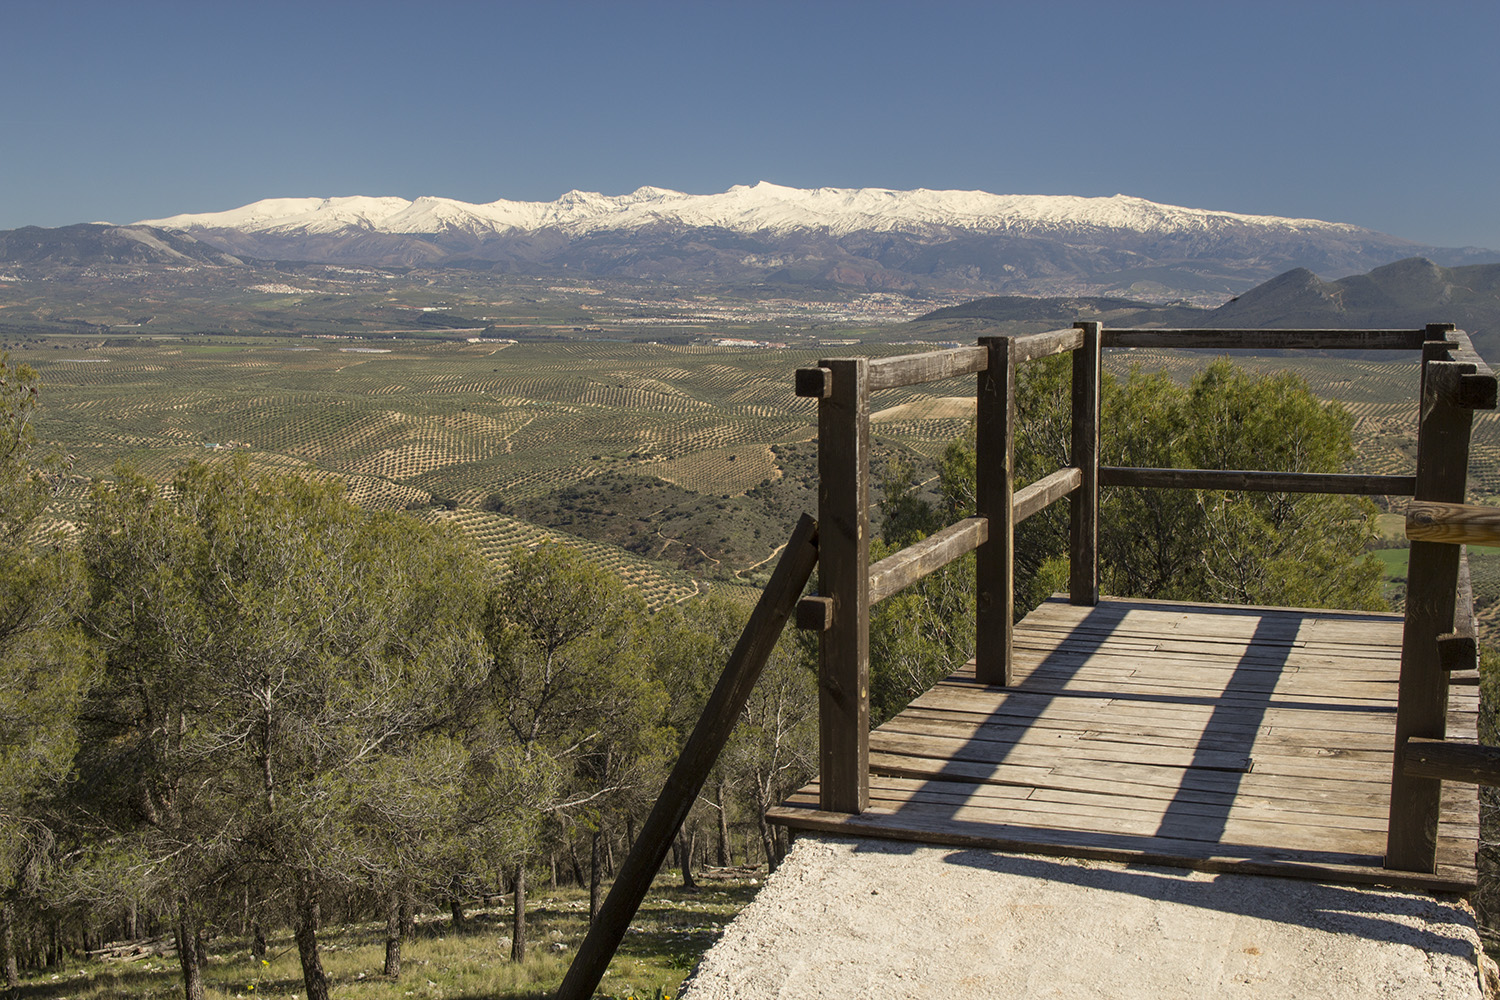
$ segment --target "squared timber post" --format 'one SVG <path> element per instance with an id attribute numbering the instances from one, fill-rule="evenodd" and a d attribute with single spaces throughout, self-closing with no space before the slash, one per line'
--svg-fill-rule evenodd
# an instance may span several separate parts
<path id="1" fill-rule="evenodd" d="M 1069 497 L 1070 517 L 1070 603 L 1079 606 L 1096 606 L 1099 598 L 1098 553 L 1100 402 L 1100 380 L 1102 324 L 1098 322 L 1079 322 L 1074 327 L 1083 331 L 1083 344 L 1072 352 L 1072 417 L 1071 464 L 1081 471 L 1080 487 Z"/>
<path id="2" fill-rule="evenodd" d="M 1014 523 L 1014 351 L 1011 337 L 984 337 L 978 342 L 990 352 L 987 370 L 978 373 L 976 420 L 976 515 L 988 518 L 988 540 L 976 550 L 976 679 L 982 684 L 1007 686 L 1012 683 L 1011 661 L 1014 599 L 1013 555 Z"/>
<path id="3" fill-rule="evenodd" d="M 820 634 L 819 691 L 820 809 L 833 812 L 860 813 L 868 806 L 869 661 L 869 476 L 868 359 L 819 361 L 819 366 L 830 370 L 828 393 L 818 403 L 819 533 L 819 590 L 833 601 L 831 626 Z"/>
<path id="4" fill-rule="evenodd" d="M 1461 552 L 1457 545 L 1413 540 L 1411 544 L 1396 719 L 1395 746 L 1385 868 L 1434 873 L 1442 780 L 1404 774 L 1406 739 L 1413 737 L 1441 739 L 1445 736 L 1449 678 L 1443 668 L 1437 639 L 1452 629 Z M 1445 356 L 1446 350 L 1424 350 L 1419 419 L 1415 500 L 1463 503 L 1465 497 L 1472 412 L 1457 405 L 1461 376 L 1473 366 L 1430 358 Z"/>

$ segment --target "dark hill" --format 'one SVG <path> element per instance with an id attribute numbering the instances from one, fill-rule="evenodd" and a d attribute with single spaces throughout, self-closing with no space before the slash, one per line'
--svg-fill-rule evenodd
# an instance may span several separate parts
<path id="1" fill-rule="evenodd" d="M 1414 328 L 1436 322 L 1450 322 L 1469 332 L 1483 357 L 1500 360 L 1500 264 L 1485 264 L 1444 268 L 1422 257 L 1404 259 L 1363 274 L 1326 282 L 1304 269 L 1291 270 L 1233 299 L 1210 314 L 1206 325 L 1223 328 L 1279 327 L 1328 328 Z"/>
<path id="2" fill-rule="evenodd" d="M 1181 305 L 1157 306 L 1129 299 L 1090 297 L 1041 298 L 1010 296 L 984 298 L 929 313 L 920 320 L 975 321 L 1034 325 L 1036 329 L 1064 327 L 1080 319 L 1098 319 L 1111 326 L 1344 329 L 1419 328 L 1429 323 L 1450 322 L 1469 332 L 1482 356 L 1500 362 L 1500 263 L 1445 268 L 1418 256 L 1385 265 L 1366 273 L 1326 282 L 1305 267 L 1287 271 L 1209 311 Z"/>

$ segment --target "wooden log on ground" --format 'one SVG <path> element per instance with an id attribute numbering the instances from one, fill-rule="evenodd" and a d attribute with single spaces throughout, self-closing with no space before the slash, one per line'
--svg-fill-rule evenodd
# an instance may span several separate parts
<path id="1" fill-rule="evenodd" d="M 1426 330 L 1300 330 L 1112 329 L 1104 331 L 1103 347 L 1140 348 L 1263 349 L 1301 349 L 1420 350 L 1429 336 Z"/>
<path id="2" fill-rule="evenodd" d="M 874 564 L 870 569 L 869 600 L 872 605 L 896 593 L 983 543 L 988 538 L 988 521 L 981 516 L 960 521 Z"/>
<path id="3" fill-rule="evenodd" d="M 564 979 L 556 996 L 565 1000 L 586 1000 L 591 997 L 666 856 L 683 821 L 696 801 L 706 779 L 735 726 L 798 597 L 809 578 L 818 557 L 818 525 L 810 517 L 802 515 L 750 619 L 679 758 Z"/>
<path id="4" fill-rule="evenodd" d="M 870 360 L 867 387 L 870 392 L 920 384 L 983 371 L 988 361 L 988 353 L 982 346 L 957 348 Z"/>
<path id="5" fill-rule="evenodd" d="M 1453 544 L 1500 545 L 1500 508 L 1459 503 L 1442 503 L 1433 501 L 1417 500 L 1408 504 L 1406 516 L 1406 537 L 1411 540 Z"/>
<path id="6" fill-rule="evenodd" d="M 1415 477 L 1378 475 L 1281 472 L 1250 470 L 1220 470 L 1101 467 L 1099 471 L 1100 485 L 1106 486 L 1181 489 L 1200 489 L 1257 492 L 1316 493 L 1355 495 L 1386 495 L 1411 496 L 1415 488 Z"/>
<path id="7" fill-rule="evenodd" d="M 1471 740 L 1414 738 L 1406 740 L 1403 769 L 1406 774 L 1417 777 L 1464 782 L 1479 785 L 1500 786 L 1500 747 L 1481 744 Z"/>
<path id="8" fill-rule="evenodd" d="M 1082 485 L 1082 471 L 1075 467 L 1065 467 L 1015 492 L 1013 498 L 1015 523 L 1019 523 L 1053 503 L 1077 490 Z"/>

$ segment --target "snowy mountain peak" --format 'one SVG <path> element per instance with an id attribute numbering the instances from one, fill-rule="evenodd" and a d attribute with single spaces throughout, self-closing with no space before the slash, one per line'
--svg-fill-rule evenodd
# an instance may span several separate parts
<path id="1" fill-rule="evenodd" d="M 762 180 L 752 186 L 736 185 L 721 194 L 695 195 L 646 185 L 619 197 L 573 189 L 552 202 L 497 201 L 479 205 L 428 195 L 412 201 L 391 197 L 286 198 L 265 200 L 224 212 L 179 215 L 141 223 L 174 230 L 212 229 L 285 234 L 332 234 L 347 230 L 408 234 L 468 233 L 474 236 L 555 229 L 571 235 L 665 225 L 720 228 L 749 233 L 816 231 L 839 235 L 862 231 L 917 233 L 956 232 L 1035 234 L 1054 232 L 1208 233 L 1247 229 L 1360 233 L 1357 227 L 1311 220 L 1248 215 L 1164 205 L 1121 194 L 1107 197 L 999 195 L 980 191 L 819 188 L 802 190 Z"/>

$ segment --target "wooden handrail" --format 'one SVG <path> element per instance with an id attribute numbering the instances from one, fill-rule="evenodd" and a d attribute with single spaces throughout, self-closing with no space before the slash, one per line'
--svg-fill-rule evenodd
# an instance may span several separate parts
<path id="1" fill-rule="evenodd" d="M 1102 345 L 1107 348 L 1248 349 L 1284 349 L 1421 350 L 1429 337 L 1428 330 L 1351 330 L 1317 329 L 1298 330 L 1212 329 L 1146 329 L 1104 328 Z"/>
<path id="2" fill-rule="evenodd" d="M 1403 762 L 1403 771 L 1407 776 L 1455 781 L 1500 787 L 1500 748 L 1468 740 L 1411 737 L 1406 740 Z"/>
<path id="3" fill-rule="evenodd" d="M 1084 344 L 1084 331 L 1075 327 L 1017 336 L 1013 338 L 1013 362 L 1018 364 L 1077 349 Z"/>
<path id="4" fill-rule="evenodd" d="M 740 717 L 787 620 L 818 559 L 818 523 L 805 513 L 797 524 L 731 656 L 677 762 L 565 976 L 556 996 L 564 1000 L 585 1000 L 592 996 L 704 783 Z"/>
<path id="5" fill-rule="evenodd" d="M 1457 503 L 1442 503 L 1430 501 L 1413 501 L 1407 506 L 1406 521 L 1406 537 L 1411 540 L 1456 544 L 1471 544 L 1491 546 L 1500 546 L 1500 508 Z"/>
<path id="6" fill-rule="evenodd" d="M 981 347 L 963 347 L 938 351 L 870 360 L 868 383 L 869 392 L 942 380 L 952 377 L 984 371 L 988 363 L 988 352 Z"/>
<path id="7" fill-rule="evenodd" d="M 894 594 L 984 543 L 988 537 L 988 518 L 972 517 L 955 523 L 930 536 L 879 561 L 870 568 L 869 599 L 872 605 Z"/>
<path id="8" fill-rule="evenodd" d="M 1064 467 L 1016 492 L 1013 497 L 1014 521 L 1019 523 L 1055 502 L 1079 489 L 1083 480 L 1082 470 L 1075 467 Z"/>
<path id="9" fill-rule="evenodd" d="M 1216 470 L 1122 467 L 1100 467 L 1099 474 L 1101 486 L 1222 490 L 1256 492 L 1282 492 L 1411 496 L 1415 489 L 1415 476 L 1405 476 L 1282 472 L 1251 470 Z"/>

